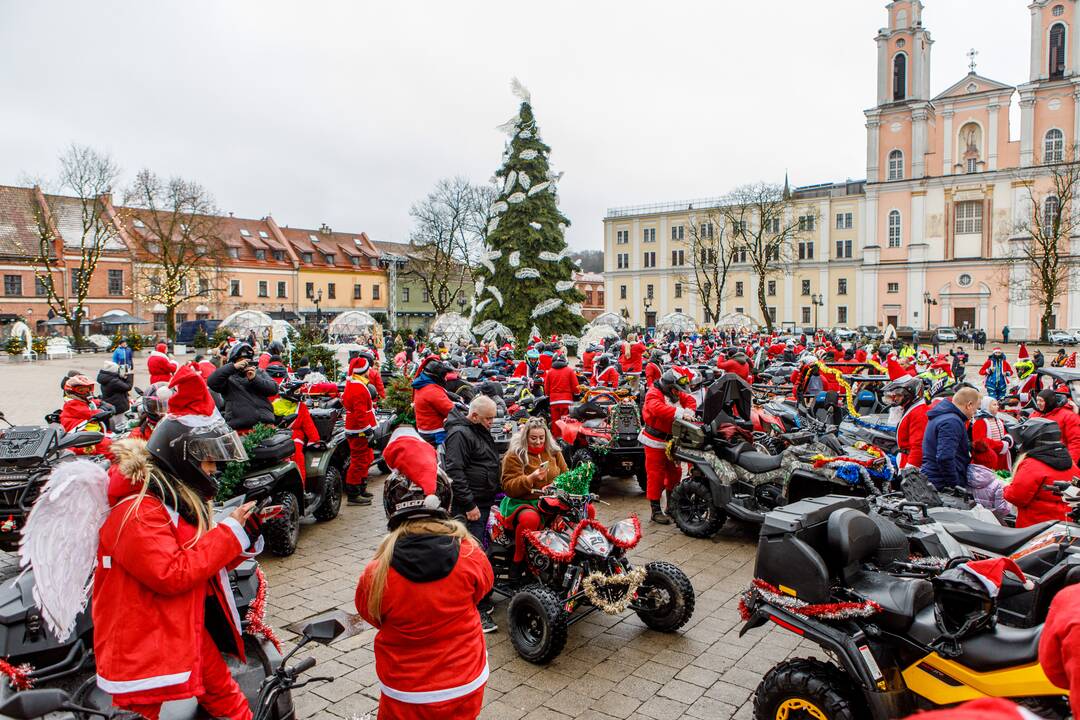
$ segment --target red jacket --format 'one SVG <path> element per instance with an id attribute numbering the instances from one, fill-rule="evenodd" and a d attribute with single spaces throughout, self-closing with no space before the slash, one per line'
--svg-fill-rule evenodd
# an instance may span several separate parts
<path id="1" fill-rule="evenodd" d="M 66 431 L 70 431 L 80 424 L 88 420 L 100 410 L 101 400 L 95 400 L 85 401 L 73 398 L 66 401 L 61 409 L 60 424 Z M 74 448 L 73 453 L 77 455 L 110 455 L 111 438 L 106 437 L 100 442 L 91 446 Z M 106 432 L 108 428 L 103 423 L 88 423 L 83 429 L 89 431 Z"/>
<path id="2" fill-rule="evenodd" d="M 147 366 L 150 377 L 149 382 L 152 384 L 158 382 L 168 382 L 177 369 L 177 364 L 168 358 L 168 356 L 156 350 L 152 350 L 147 360 Z"/>
<path id="3" fill-rule="evenodd" d="M 552 367 L 553 359 L 553 355 L 546 353 L 541 353 L 538 360 L 538 369 L 546 372 Z"/>
<path id="4" fill-rule="evenodd" d="M 242 653 L 240 622 L 229 587 L 227 568 L 247 556 L 249 539 L 238 523 L 229 519 L 206 532 L 193 546 L 189 545 L 197 529 L 150 494 L 137 500 L 138 488 L 120 469 L 145 468 L 149 461 L 142 443 L 135 451 L 120 450 L 120 462 L 109 469 L 109 497 L 112 508 L 100 531 L 92 599 L 94 642 L 98 686 L 129 703 L 154 703 L 190 697 L 203 693 L 200 654 L 207 595 L 215 597 L 232 630 L 230 651 Z"/>
<path id="5" fill-rule="evenodd" d="M 693 410 L 697 408 L 696 401 L 689 393 L 680 393 L 678 406 L 669 400 L 659 388 L 652 386 L 647 391 L 642 412 L 642 417 L 644 426 L 639 435 L 639 441 L 647 447 L 658 448 L 664 448 L 667 441 L 670 437 L 677 408 L 681 407 Z"/>
<path id="6" fill-rule="evenodd" d="M 732 359 L 720 361 L 717 364 L 718 369 L 737 375 L 750 383 L 750 372 L 749 365 Z"/>
<path id="7" fill-rule="evenodd" d="M 927 416 L 930 407 L 924 400 L 919 400 L 908 408 L 897 427 L 897 443 L 899 451 L 899 466 L 904 467 L 908 466 L 921 467 L 923 452 L 923 438 L 928 423 Z"/>
<path id="8" fill-rule="evenodd" d="M 1048 419 L 1059 425 L 1061 432 L 1061 442 L 1067 447 L 1074 464 L 1080 461 L 1080 416 L 1066 406 L 1056 408 L 1048 413 L 1034 412 L 1031 417 Z"/>
<path id="9" fill-rule="evenodd" d="M 435 433 L 444 430 L 444 424 L 449 413 L 454 406 L 443 387 L 434 383 L 430 383 L 414 390 L 414 410 L 417 431 L 424 433 Z"/>
<path id="10" fill-rule="evenodd" d="M 625 347 L 620 349 L 618 360 L 623 372 L 638 373 L 642 372 L 643 358 L 647 348 L 642 342 L 639 341 L 629 345 L 629 353 Z"/>
<path id="11" fill-rule="evenodd" d="M 387 396 L 381 374 L 378 368 L 372 367 L 369 371 L 367 376 L 371 387 L 375 392 L 375 399 L 383 399 Z"/>
<path id="12" fill-rule="evenodd" d="M 196 370 L 202 375 L 204 380 L 209 378 L 212 373 L 217 369 L 211 362 L 204 360 L 197 363 L 193 361 L 191 363 Z"/>
<path id="13" fill-rule="evenodd" d="M 592 378 L 592 384 L 595 386 L 617 388 L 619 383 L 620 376 L 618 371 L 614 365 L 610 365 L 597 375 L 594 368 L 594 374 Z"/>
<path id="14" fill-rule="evenodd" d="M 1015 470 L 1011 483 L 1005 487 L 1003 494 L 1006 500 L 1017 507 L 1016 528 L 1022 528 L 1050 520 L 1066 520 L 1068 508 L 1064 501 L 1044 486 L 1051 485 L 1057 481 L 1070 481 L 1077 474 L 1075 466 L 1060 470 L 1056 470 L 1032 456 L 1028 456 L 1019 463 Z"/>
<path id="15" fill-rule="evenodd" d="M 354 380 L 350 379 L 346 384 L 342 400 L 345 411 L 345 435 L 357 435 L 367 430 L 373 430 L 377 425 L 373 410 L 372 390 L 368 384 L 360 380 Z"/>
<path id="16" fill-rule="evenodd" d="M 545 373 L 544 380 L 544 390 L 549 399 L 550 404 L 554 405 L 559 404 L 567 405 L 572 403 L 578 388 L 578 384 L 576 372 L 571 367 L 567 366 L 562 368 L 553 368 Z"/>
<path id="17" fill-rule="evenodd" d="M 1009 454 L 1005 443 L 1000 438 L 1005 432 L 1002 421 L 996 418 L 986 417 L 976 417 L 972 423 L 972 462 L 994 470 L 1007 470 L 1009 466 Z"/>
<path id="18" fill-rule="evenodd" d="M 1052 600 L 1040 637 L 1038 661 L 1048 679 L 1057 686 L 1070 692 L 1070 705 L 1074 717 L 1080 717 L 1080 585 L 1073 585 L 1061 589 Z"/>
<path id="19" fill-rule="evenodd" d="M 581 365 L 584 372 L 592 374 L 593 370 L 594 359 L 599 353 L 585 351 L 581 358 Z"/>
<path id="20" fill-rule="evenodd" d="M 494 581 L 491 566 L 484 552 L 470 539 L 461 542 L 455 561 L 447 546 L 424 548 L 425 542 L 434 543 L 439 536 L 414 536 L 400 540 L 387 575 L 378 620 L 369 612 L 368 601 L 376 565 L 374 561 L 366 566 L 360 578 L 355 596 L 355 607 L 363 618 L 379 629 L 374 642 L 376 670 L 383 695 L 400 700 L 403 693 L 425 693 L 429 695 L 411 695 L 408 699 L 419 705 L 463 699 L 482 688 L 488 677 L 487 653 L 475 604 L 491 590 Z M 399 554 L 414 561 L 400 564 L 404 572 L 415 577 L 415 582 L 397 569 Z M 446 717 L 467 717 L 444 707 Z M 429 713 L 418 717 L 436 717 Z"/>
<path id="21" fill-rule="evenodd" d="M 513 377 L 533 377 L 537 374 L 539 366 L 535 369 L 529 367 L 528 363 L 524 360 L 518 362 L 515 366 Z"/>

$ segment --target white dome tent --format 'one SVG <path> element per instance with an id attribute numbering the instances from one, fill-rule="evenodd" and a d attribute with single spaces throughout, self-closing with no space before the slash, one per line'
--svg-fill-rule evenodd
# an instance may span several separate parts
<path id="1" fill-rule="evenodd" d="M 758 325 L 754 319 L 745 314 L 732 312 L 720 317 L 715 324 L 719 328 L 752 329 L 756 329 Z"/>
<path id="2" fill-rule="evenodd" d="M 673 312 L 664 316 L 657 321 L 656 328 L 657 333 L 672 331 L 676 333 L 687 333 L 696 330 L 697 325 L 693 318 L 681 312 Z"/>
<path id="3" fill-rule="evenodd" d="M 273 322 L 268 314 L 254 310 L 240 310 L 229 315 L 221 322 L 220 326 L 232 332 L 239 337 L 243 337 L 253 330 L 258 337 L 272 328 Z"/>
<path id="4" fill-rule="evenodd" d="M 612 338 L 618 338 L 619 334 L 615 329 L 608 325 L 594 325 L 587 328 L 579 340 L 578 345 L 579 349 L 583 349 L 592 344 L 602 344 L 604 340 Z"/>
<path id="5" fill-rule="evenodd" d="M 433 321 L 429 333 L 432 338 L 440 338 L 448 342 L 454 342 L 463 338 L 468 342 L 474 342 L 474 338 L 470 329 L 470 322 L 459 313 L 449 312 L 439 316 Z"/>
<path id="6" fill-rule="evenodd" d="M 374 317 L 365 311 L 347 311 L 340 314 L 329 323 L 328 332 L 331 338 L 340 338 L 353 337 L 372 330 L 377 323 Z"/>
<path id="7" fill-rule="evenodd" d="M 614 312 L 604 312 L 596 317 L 589 325 L 589 327 L 607 326 L 614 329 L 618 333 L 627 328 L 627 321 L 621 316 Z"/>

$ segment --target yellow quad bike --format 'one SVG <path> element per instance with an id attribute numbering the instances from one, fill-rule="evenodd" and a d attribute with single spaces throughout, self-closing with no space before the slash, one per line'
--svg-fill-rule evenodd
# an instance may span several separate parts
<path id="1" fill-rule="evenodd" d="M 1008 698 L 1046 719 L 1069 717 L 1067 691 L 1051 684 L 1038 664 L 1038 647 L 1042 626 L 1020 629 L 996 624 L 993 600 L 961 606 L 968 619 L 962 629 L 944 620 L 943 586 L 927 579 L 940 569 L 920 573 L 920 566 L 910 561 L 906 537 L 886 519 L 870 514 L 865 500 L 835 495 L 800 501 L 767 514 L 759 540 L 754 584 L 743 598 L 744 633 L 770 622 L 820 646 L 830 660 L 798 659 L 783 661 L 765 674 L 754 695 L 754 720 L 838 720 L 903 718 L 919 710 L 934 709 L 984 697 Z"/>

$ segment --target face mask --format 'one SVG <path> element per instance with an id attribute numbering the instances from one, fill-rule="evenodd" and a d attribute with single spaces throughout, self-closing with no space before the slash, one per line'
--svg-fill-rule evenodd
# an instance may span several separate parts
<path id="1" fill-rule="evenodd" d="M 538 455 L 542 454 L 544 450 L 544 446 L 537 447 L 531 446 L 533 445 L 528 445 L 527 450 L 530 455 Z"/>

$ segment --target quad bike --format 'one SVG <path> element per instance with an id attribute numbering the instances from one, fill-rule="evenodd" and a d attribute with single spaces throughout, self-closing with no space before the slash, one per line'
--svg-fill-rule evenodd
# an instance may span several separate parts
<path id="1" fill-rule="evenodd" d="M 530 535 L 524 579 L 513 578 L 514 532 L 511 523 L 493 507 L 488 527 L 489 544 L 487 552 L 495 573 L 494 593 L 510 599 L 508 613 L 511 643 L 520 656 L 531 663 L 544 664 L 558 656 L 566 643 L 568 627 L 598 609 L 613 615 L 632 609 L 649 628 L 663 632 L 674 632 L 690 621 L 695 605 L 695 593 L 688 577 L 674 564 L 659 561 L 635 568 L 626 556 L 641 538 L 641 526 L 635 515 L 607 527 L 589 517 L 589 509 L 597 495 L 572 495 L 562 489 L 550 488 L 542 500 L 547 527 Z"/>
<path id="2" fill-rule="evenodd" d="M 1068 714 L 1066 691 L 1051 684 L 1038 663 L 1038 645 L 1042 627 L 1016 628 L 994 623 L 998 609 L 989 595 L 979 605 L 965 595 L 963 610 L 978 621 L 960 628 L 949 620 L 952 596 L 947 585 L 913 571 L 902 577 L 875 568 L 905 560 L 903 538 L 866 513 L 864 500 L 837 496 L 804 500 L 768 514 L 758 544 L 754 585 L 744 596 L 741 608 L 745 623 L 741 634 L 770 622 L 820 646 L 831 660 L 807 659 L 787 660 L 768 670 L 754 694 L 754 719 L 763 720 L 799 715 L 824 720 L 850 720 L 856 717 L 884 720 L 987 696 L 1011 699 L 1044 718 L 1065 718 Z"/>
<path id="3" fill-rule="evenodd" d="M 641 417 L 634 397 L 625 390 L 591 389 L 586 391 L 581 401 L 573 406 L 568 414 L 554 424 L 553 433 L 559 442 L 569 469 L 591 462 L 596 469 L 594 476 L 594 489 L 604 476 L 623 477 L 636 476 L 639 486 L 645 491 L 644 449 L 638 438 L 641 428 Z"/>
<path id="4" fill-rule="evenodd" d="M 343 476 L 343 471 L 330 472 L 316 478 L 308 478 L 307 487 L 294 460 L 295 446 L 290 430 L 279 430 L 259 443 L 250 451 L 244 474 L 236 489 L 250 500 L 260 501 L 269 496 L 273 505 L 281 505 L 281 513 L 263 524 L 263 533 L 268 551 L 277 556 L 288 556 L 294 553 L 298 545 L 302 518 L 317 513 L 316 519 L 329 519 L 337 515 L 334 507 L 340 508 L 340 487 L 333 484 Z M 322 516 L 332 511 L 330 516 Z M 336 502 L 334 496 L 336 486 Z"/>

